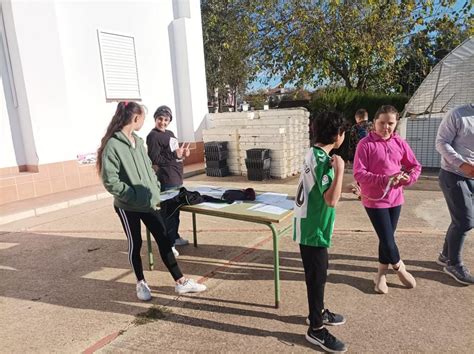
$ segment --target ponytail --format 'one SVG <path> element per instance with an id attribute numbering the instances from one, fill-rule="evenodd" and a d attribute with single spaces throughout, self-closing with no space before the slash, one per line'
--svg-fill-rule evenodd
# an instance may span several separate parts
<path id="1" fill-rule="evenodd" d="M 108 126 L 105 134 L 101 140 L 101 144 L 97 151 L 97 160 L 96 164 L 97 172 L 100 176 L 102 165 L 103 159 L 102 155 L 105 147 L 110 138 L 117 132 L 130 123 L 135 115 L 139 115 L 144 113 L 143 107 L 139 104 L 135 102 L 129 101 L 120 101 L 117 106 L 116 111 L 110 122 Z"/>

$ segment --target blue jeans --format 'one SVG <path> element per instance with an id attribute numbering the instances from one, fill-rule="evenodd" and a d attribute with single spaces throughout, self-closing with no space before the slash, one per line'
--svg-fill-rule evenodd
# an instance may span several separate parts
<path id="1" fill-rule="evenodd" d="M 177 210 L 171 215 L 164 215 L 168 238 L 172 243 L 172 245 L 174 245 L 176 240 L 181 237 L 180 236 L 178 230 L 179 230 L 180 220 L 180 214 L 179 210 Z M 181 186 L 171 186 L 166 185 L 161 187 L 161 191 L 163 192 L 169 190 L 175 189 L 179 189 Z"/>
<path id="2" fill-rule="evenodd" d="M 462 249 L 466 235 L 474 226 L 473 206 L 474 198 L 474 180 L 441 169 L 439 175 L 439 183 L 447 204 L 451 218 L 451 223 L 447 231 L 444 243 L 442 254 L 448 257 L 450 265 L 457 265 L 462 264 Z"/>
<path id="3" fill-rule="evenodd" d="M 395 233 L 401 210 L 401 205 L 396 207 L 388 208 L 365 208 L 368 215 L 379 239 L 379 262 L 383 264 L 397 264 L 400 260 L 399 251 L 395 241 Z"/>

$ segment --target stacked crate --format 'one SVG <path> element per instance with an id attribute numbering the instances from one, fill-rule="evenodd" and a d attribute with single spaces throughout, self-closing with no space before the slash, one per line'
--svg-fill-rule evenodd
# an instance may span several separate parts
<path id="1" fill-rule="evenodd" d="M 208 142 L 217 141 L 223 141 L 227 142 L 228 155 L 227 159 L 227 163 L 229 170 L 230 174 L 237 175 L 241 175 L 240 165 L 239 150 L 239 141 L 238 129 L 228 128 L 218 128 L 203 130 L 203 137 L 204 143 Z"/>
<path id="2" fill-rule="evenodd" d="M 228 141 L 228 165 L 230 173 L 234 175 L 242 175 L 239 138 L 239 128 L 245 127 L 248 121 L 254 118 L 254 112 L 230 112 L 226 113 L 217 113 L 208 115 L 208 125 L 211 129 L 203 129 L 203 140 L 204 142 L 216 140 L 221 141 Z"/>
<path id="3" fill-rule="evenodd" d="M 211 128 L 203 131 L 204 142 L 214 140 L 229 141 L 229 154 L 228 163 L 231 174 L 247 175 L 247 167 L 245 163 L 246 151 L 254 148 L 269 149 L 271 161 L 270 176 L 276 178 L 285 178 L 299 173 L 306 150 L 309 146 L 309 112 L 301 107 L 294 109 L 283 109 L 247 112 L 218 113 L 209 115 L 208 123 Z"/>
<path id="4" fill-rule="evenodd" d="M 206 175 L 214 177 L 223 177 L 229 175 L 229 169 L 227 163 L 228 153 L 227 146 L 227 142 L 223 141 L 214 141 L 212 142 L 208 142 L 204 144 L 205 155 L 206 163 Z"/>
<path id="5" fill-rule="evenodd" d="M 248 180 L 257 181 L 261 181 L 270 178 L 270 170 L 271 162 L 270 153 L 269 149 L 250 149 L 246 151 L 246 157 L 245 162 Z"/>

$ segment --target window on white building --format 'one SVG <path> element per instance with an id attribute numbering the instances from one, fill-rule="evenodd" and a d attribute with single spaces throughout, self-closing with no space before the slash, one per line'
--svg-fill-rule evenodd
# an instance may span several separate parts
<path id="1" fill-rule="evenodd" d="M 109 100 L 137 100 L 141 99 L 138 73 L 134 37 L 107 32 L 98 30 L 98 35 L 106 99 Z"/>

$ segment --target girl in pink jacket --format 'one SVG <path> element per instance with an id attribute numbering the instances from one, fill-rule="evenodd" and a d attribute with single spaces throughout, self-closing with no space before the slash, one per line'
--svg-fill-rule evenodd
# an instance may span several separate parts
<path id="1" fill-rule="evenodd" d="M 399 118 L 399 113 L 393 106 L 385 105 L 379 108 L 375 115 L 374 122 L 374 130 L 359 142 L 354 158 L 353 171 L 355 180 L 360 184 L 362 201 L 371 222 L 379 239 L 379 261 L 378 272 L 375 278 L 375 292 L 384 294 L 388 292 L 386 277 L 389 265 L 395 270 L 401 282 L 408 288 L 413 288 L 417 285 L 414 277 L 407 272 L 404 264 L 400 257 L 399 251 L 395 241 L 395 233 L 402 205 L 404 201 L 403 187 L 414 184 L 420 175 L 421 167 L 409 145 L 395 131 Z"/>

